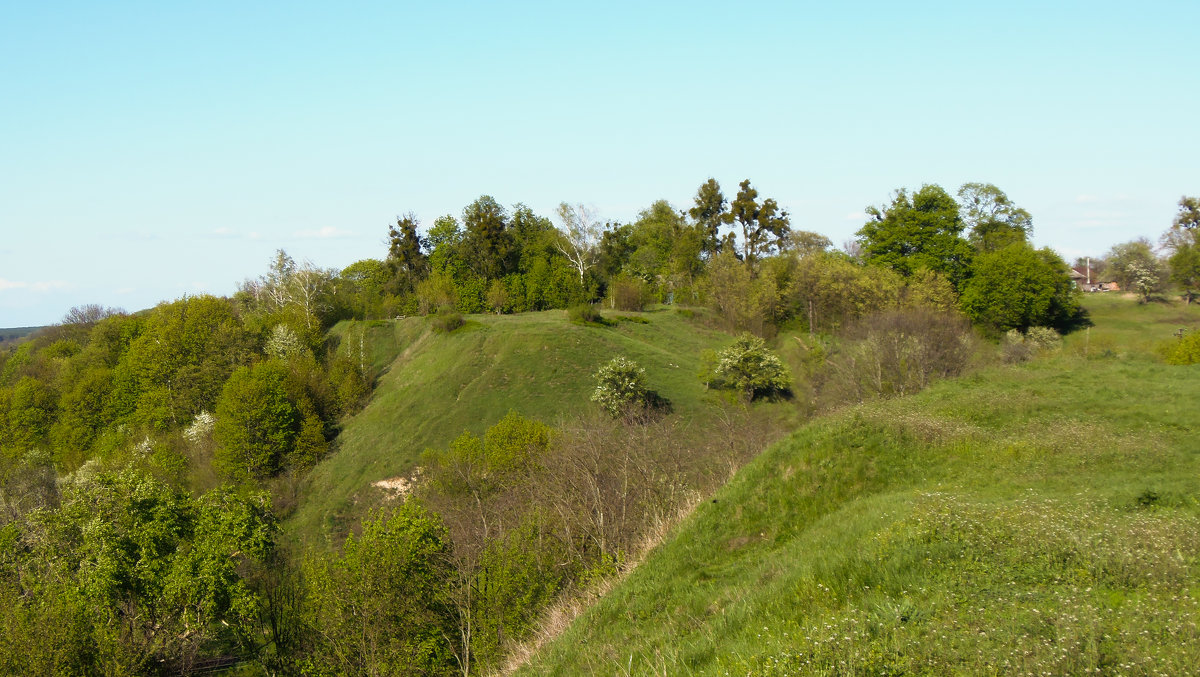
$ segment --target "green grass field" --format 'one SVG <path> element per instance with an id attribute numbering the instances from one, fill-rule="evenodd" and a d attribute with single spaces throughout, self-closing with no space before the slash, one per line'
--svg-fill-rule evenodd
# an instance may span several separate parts
<path id="1" fill-rule="evenodd" d="M 425 448 L 445 446 L 465 430 L 480 434 L 511 410 L 554 425 L 557 417 L 596 407 L 590 400 L 596 368 L 621 353 L 646 368 L 648 384 L 671 402 L 675 412 L 689 418 L 702 412 L 707 395 L 698 377 L 700 351 L 729 344 L 731 336 L 705 328 L 671 309 L 642 313 L 604 313 L 611 326 L 572 324 L 563 311 L 507 315 L 468 315 L 466 325 L 450 334 L 434 333 L 425 318 L 409 318 L 392 322 L 344 323 L 333 329 L 344 349 L 354 349 L 365 326 L 366 363 L 384 371 L 368 407 L 347 421 L 338 439 L 337 449 L 313 471 L 287 527 L 294 540 L 312 544 L 336 540 L 370 506 L 381 500 L 385 493 L 371 486 L 374 481 L 411 474 Z M 643 318 L 647 322 L 618 320 L 622 316 Z"/>
<path id="2" fill-rule="evenodd" d="M 809 423 L 759 456 L 693 514 L 627 578 L 536 655 L 520 674 L 896 675 L 901 674 L 1197 674 L 1200 658 L 1200 366 L 1172 367 L 1157 362 L 1152 350 L 1180 327 L 1200 328 L 1200 308 L 1157 304 L 1142 306 L 1112 294 L 1087 298 L 1096 326 L 1067 338 L 1061 351 L 1022 365 L 989 367 L 913 396 L 851 407 Z"/>

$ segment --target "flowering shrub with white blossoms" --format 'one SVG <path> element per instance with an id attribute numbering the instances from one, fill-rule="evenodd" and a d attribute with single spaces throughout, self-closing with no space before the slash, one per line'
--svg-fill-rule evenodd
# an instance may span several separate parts
<path id="1" fill-rule="evenodd" d="M 716 363 L 705 379 L 710 387 L 738 390 L 748 401 L 763 396 L 774 396 L 787 393 L 791 385 L 790 373 L 779 357 L 767 348 L 763 339 L 748 333 L 743 333 L 734 343 L 716 354 Z"/>
<path id="2" fill-rule="evenodd" d="M 597 385 L 590 400 L 600 404 L 602 408 L 615 418 L 620 418 L 633 410 L 647 407 L 653 400 L 653 394 L 646 385 L 644 369 L 624 356 L 617 356 L 598 370 L 595 375 Z"/>
<path id="3" fill-rule="evenodd" d="M 273 328 L 270 338 L 266 341 L 265 352 L 270 356 L 282 360 L 303 354 L 306 349 L 302 341 L 295 331 L 285 324 L 280 323 Z"/>
<path id="4" fill-rule="evenodd" d="M 212 432 L 216 421 L 215 417 L 207 411 L 202 411 L 196 415 L 192 423 L 183 432 L 184 437 L 190 442 L 194 444 L 198 442 Z"/>

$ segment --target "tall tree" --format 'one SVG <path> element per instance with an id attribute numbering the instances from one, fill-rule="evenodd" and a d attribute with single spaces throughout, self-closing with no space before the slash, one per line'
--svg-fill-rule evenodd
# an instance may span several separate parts
<path id="1" fill-rule="evenodd" d="M 508 228 L 508 220 L 506 211 L 493 197 L 484 195 L 463 210 L 463 221 L 465 229 L 464 244 L 464 254 L 472 271 L 479 277 L 493 279 L 502 277 L 512 269 L 517 253 L 514 240 Z"/>
<path id="2" fill-rule="evenodd" d="M 1032 229 L 1032 217 L 1028 211 L 1015 205 L 1002 190 L 990 183 L 964 183 L 958 193 L 962 220 L 968 229 L 968 240 L 981 252 L 994 251 L 1018 242 L 1027 242 Z"/>
<path id="3" fill-rule="evenodd" d="M 318 268 L 311 260 L 305 260 L 296 268 L 289 281 L 288 290 L 291 305 L 298 311 L 306 328 L 312 333 L 317 333 L 327 316 L 330 308 L 329 299 L 332 294 L 338 271 Z"/>
<path id="4" fill-rule="evenodd" d="M 959 290 L 969 274 L 973 248 L 961 235 L 964 227 L 956 201 L 937 184 L 927 184 L 910 196 L 904 188 L 896 191 L 890 205 L 883 207 L 868 207 L 865 212 L 871 217 L 857 233 L 862 256 L 866 262 L 891 268 L 907 277 L 922 268 L 942 272 Z"/>
<path id="5" fill-rule="evenodd" d="M 751 186 L 750 179 L 741 182 L 739 192 L 730 206 L 730 210 L 724 217 L 727 223 L 738 223 L 742 232 L 742 258 L 751 267 L 762 256 L 768 255 L 786 242 L 790 223 L 788 213 L 780 209 L 774 199 L 770 198 L 764 200 L 761 204 L 757 201 L 758 191 Z"/>
<path id="6" fill-rule="evenodd" d="M 299 429 L 300 419 L 298 410 L 289 399 L 286 386 L 287 370 L 281 363 L 271 361 L 261 363 L 252 368 L 243 367 L 234 372 L 226 383 L 216 406 L 216 425 L 214 434 L 218 447 L 215 461 L 224 474 L 235 479 L 260 479 L 274 474 L 281 466 L 284 458 L 292 449 Z"/>
<path id="7" fill-rule="evenodd" d="M 258 304 L 262 305 L 272 312 L 280 310 L 290 302 L 290 281 L 296 270 L 296 264 L 293 258 L 282 249 L 278 249 L 270 264 L 268 272 L 256 280 L 247 280 L 242 286 L 242 290 L 250 294 Z"/>
<path id="8" fill-rule="evenodd" d="M 1178 203 L 1179 207 L 1179 212 L 1174 220 L 1173 225 L 1179 228 L 1193 232 L 1200 230 L 1200 198 L 1195 197 L 1183 196 Z"/>
<path id="9" fill-rule="evenodd" d="M 396 226 L 389 226 L 389 254 L 386 262 L 393 272 L 392 289 L 395 293 L 404 294 L 411 293 L 417 284 L 427 276 L 429 271 L 429 263 L 427 252 L 430 243 L 418 233 L 419 222 L 411 212 L 402 217 L 397 217 Z"/>
<path id="10" fill-rule="evenodd" d="M 691 256 L 698 258 L 699 240 L 692 235 L 699 233 L 686 222 L 683 214 L 675 209 L 665 200 L 657 200 L 649 207 L 641 211 L 629 234 L 629 243 L 632 248 L 625 266 L 625 271 L 650 282 L 666 279 L 674 272 L 686 270 L 687 266 L 677 265 L 678 251 L 693 244 Z"/>
<path id="11" fill-rule="evenodd" d="M 599 243 L 602 236 L 601 223 L 596 219 L 594 211 L 582 203 L 571 205 L 563 201 L 558 208 L 558 217 L 563 225 L 559 230 L 560 236 L 555 243 L 556 247 L 570 262 L 574 269 L 578 272 L 580 285 L 584 285 L 584 277 L 587 271 L 595 265 Z"/>
<path id="12" fill-rule="evenodd" d="M 1175 218 L 1172 227 L 1163 235 L 1162 245 L 1171 252 L 1168 261 L 1171 281 L 1180 287 L 1189 306 L 1200 288 L 1200 198 L 1183 196 L 1179 202 L 1179 212 Z"/>
<path id="13" fill-rule="evenodd" d="M 815 232 L 800 230 L 796 230 L 791 232 L 784 248 L 796 256 L 801 258 L 826 252 L 832 248 L 832 241 L 827 237 Z"/>
<path id="14" fill-rule="evenodd" d="M 383 262 L 376 259 L 366 259 L 355 262 L 340 272 L 340 292 L 344 297 L 344 302 L 352 308 L 359 319 L 376 319 L 382 315 L 382 297 L 385 288 L 393 278 L 393 271 Z"/>
<path id="15" fill-rule="evenodd" d="M 714 178 L 710 178 L 700 186 L 694 199 L 694 206 L 687 211 L 693 222 L 703 231 L 703 253 L 710 258 L 721 250 L 720 228 L 726 222 L 727 206 L 727 201 L 723 194 L 719 184 Z"/>
<path id="16" fill-rule="evenodd" d="M 461 227 L 457 219 L 452 215 L 448 214 L 437 218 L 428 233 L 428 245 L 431 250 L 435 251 L 444 246 L 456 246 L 462 241 L 463 235 Z"/>

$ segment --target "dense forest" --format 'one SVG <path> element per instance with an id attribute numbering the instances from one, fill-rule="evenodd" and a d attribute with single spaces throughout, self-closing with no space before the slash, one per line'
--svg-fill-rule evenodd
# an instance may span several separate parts
<path id="1" fill-rule="evenodd" d="M 496 669 L 512 644 L 533 632 L 543 609 L 565 595 L 580 594 L 625 567 L 646 538 L 699 492 L 710 491 L 779 432 L 779 414 L 754 414 L 759 401 L 797 410 L 913 392 L 939 377 L 959 374 L 982 348 L 999 342 L 1005 359 L 1018 359 L 1089 323 L 1070 269 L 1057 253 L 1031 246 L 1032 217 L 992 184 L 966 183 L 955 196 L 935 184 L 896 192 L 882 205 L 870 207 L 857 238 L 838 249 L 823 235 L 793 228 L 787 211 L 743 181 L 731 199 L 709 178 L 685 210 L 657 201 L 630 223 L 604 223 L 585 205 L 561 204 L 553 219 L 484 197 L 424 228 L 409 214 L 390 226 L 388 255 L 328 271 L 278 252 L 262 276 L 243 282 L 233 297 L 191 296 L 136 313 L 90 305 L 0 352 L 0 672 L 7 674 L 174 674 L 249 665 L 284 674 L 469 674 Z M 337 449 L 342 422 L 367 404 L 380 375 L 369 363 L 364 335 L 330 333 L 335 324 L 427 315 L 431 334 L 453 333 L 468 315 L 568 309 L 571 320 L 596 327 L 613 321 L 599 311 L 633 313 L 665 305 L 679 308 L 692 322 L 728 332 L 727 347 L 704 356 L 701 379 L 727 416 L 688 427 L 635 363 L 615 358 L 596 373 L 595 415 L 550 422 L 513 414 L 427 452 L 408 498 L 373 510 L 328 547 L 297 547 L 282 527 L 303 492 L 303 477 Z M 1159 246 L 1140 240 L 1122 244 L 1087 265 L 1149 303 L 1173 286 L 1190 302 L 1200 286 L 1200 200 L 1186 198 Z M 780 359 L 780 336 L 795 336 L 805 349 L 802 359 Z"/>

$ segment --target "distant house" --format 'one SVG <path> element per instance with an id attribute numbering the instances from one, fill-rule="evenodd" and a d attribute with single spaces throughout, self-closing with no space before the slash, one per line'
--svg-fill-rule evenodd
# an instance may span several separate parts
<path id="1" fill-rule="evenodd" d="M 1072 279 L 1082 291 L 1091 292 L 1119 291 L 1119 285 L 1114 281 L 1104 281 L 1100 276 L 1095 274 L 1089 268 L 1070 268 L 1070 275 Z"/>

